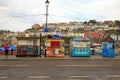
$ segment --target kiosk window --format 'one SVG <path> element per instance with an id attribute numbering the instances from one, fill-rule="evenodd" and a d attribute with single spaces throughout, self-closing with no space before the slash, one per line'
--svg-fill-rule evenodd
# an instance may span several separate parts
<path id="1" fill-rule="evenodd" d="M 79 51 L 82 52 L 81 48 Z"/>
<path id="2" fill-rule="evenodd" d="M 107 42 L 107 49 L 113 49 L 114 47 L 114 46 L 113 42 L 109 42 L 108 44 Z"/>
<path id="3" fill-rule="evenodd" d="M 85 52 L 84 48 L 83 51 L 84 52 Z"/>

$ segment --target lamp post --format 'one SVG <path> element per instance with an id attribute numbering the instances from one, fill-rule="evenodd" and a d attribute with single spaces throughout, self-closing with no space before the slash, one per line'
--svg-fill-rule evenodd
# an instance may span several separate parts
<path id="1" fill-rule="evenodd" d="M 49 32 L 47 28 L 48 24 L 47 25 L 48 19 L 48 11 L 49 1 L 47 0 L 45 1 L 46 7 L 46 26 L 44 31 L 45 33 Z M 45 46 L 45 58 L 46 56 L 46 44 Z M 46 35 L 47 37 L 47 34 Z"/>
<path id="2" fill-rule="evenodd" d="M 41 58 L 41 46 L 42 38 L 42 34 L 40 32 L 40 50 L 39 55 Z"/>
<path id="3" fill-rule="evenodd" d="M 47 25 L 48 20 L 48 7 L 50 2 L 47 0 L 45 1 L 46 7 L 46 23 L 45 32 L 48 32 L 48 28 L 47 30 L 48 24 Z"/>

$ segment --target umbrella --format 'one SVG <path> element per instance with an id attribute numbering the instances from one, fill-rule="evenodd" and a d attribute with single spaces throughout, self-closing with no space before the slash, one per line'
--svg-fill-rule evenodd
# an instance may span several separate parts
<path id="1" fill-rule="evenodd" d="M 0 50 L 1 52 L 4 51 L 4 47 L 0 47 Z"/>
<path id="2" fill-rule="evenodd" d="M 16 47 L 12 45 L 10 45 L 9 48 L 9 50 L 16 50 Z"/>
<path id="3" fill-rule="evenodd" d="M 53 39 L 60 39 L 62 38 L 58 35 L 53 35 Z"/>

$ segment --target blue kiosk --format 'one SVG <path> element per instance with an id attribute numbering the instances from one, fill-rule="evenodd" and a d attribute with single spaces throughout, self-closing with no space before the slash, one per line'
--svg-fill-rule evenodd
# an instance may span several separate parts
<path id="1" fill-rule="evenodd" d="M 109 36 L 111 35 L 107 35 L 103 37 L 102 42 L 102 56 L 105 57 L 115 57 L 115 53 L 114 46 L 115 41 Z"/>
<path id="2" fill-rule="evenodd" d="M 73 39 L 72 37 L 71 44 L 71 48 L 72 52 L 71 50 L 71 56 L 74 57 L 82 57 L 80 56 L 89 57 L 90 55 L 90 38 L 84 37 L 74 37 Z"/>

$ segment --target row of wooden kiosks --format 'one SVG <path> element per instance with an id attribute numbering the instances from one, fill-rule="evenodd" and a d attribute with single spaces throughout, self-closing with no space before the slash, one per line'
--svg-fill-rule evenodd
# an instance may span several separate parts
<path id="1" fill-rule="evenodd" d="M 71 52 L 71 56 L 90 56 L 90 52 L 91 54 L 90 50 L 90 46 L 91 42 L 90 44 L 90 38 L 84 37 L 76 37 L 72 38 L 72 39 L 70 43 Z M 64 45 L 65 41 L 62 39 L 46 39 L 46 57 L 54 57 L 59 56 L 60 57 L 61 56 L 62 58 L 65 54 L 64 49 Z"/>
<path id="2" fill-rule="evenodd" d="M 90 51 L 91 45 L 91 43 L 90 38 L 86 37 L 74 37 L 73 39 L 72 37 L 71 43 L 70 41 L 71 47 L 72 52 L 71 50 L 71 56 L 90 56 L 91 54 L 91 49 Z M 115 57 L 115 48 L 114 45 L 115 47 L 115 43 L 114 39 L 111 38 L 110 35 L 107 35 L 103 37 L 102 42 L 102 56 L 105 57 Z"/>

